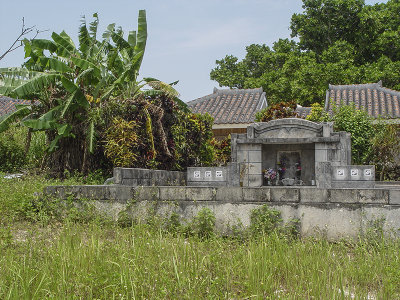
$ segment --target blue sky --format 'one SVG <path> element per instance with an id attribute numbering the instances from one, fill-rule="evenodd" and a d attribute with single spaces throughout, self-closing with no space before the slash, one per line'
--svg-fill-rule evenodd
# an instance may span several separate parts
<path id="1" fill-rule="evenodd" d="M 302 0 L 208 0 L 197 1 L 189 0 L 110 0 L 106 1 L 84 0 L 79 1 L 75 0 L 60 1 L 54 0 L 18 1 L 0 0 L 0 35 L 2 39 L 0 46 L 0 54 L 4 52 L 18 35 L 21 28 L 21 21 L 24 16 L 26 25 L 35 25 L 39 30 L 49 30 L 40 34 L 38 38 L 49 38 L 52 31 L 59 32 L 64 30 L 76 40 L 82 14 L 89 22 L 93 13 L 98 12 L 100 20 L 100 33 L 110 23 L 115 23 L 127 31 L 137 29 L 137 15 L 139 9 L 146 9 L 148 26 L 148 38 L 146 51 L 140 74 L 141 77 L 154 77 L 166 82 L 180 81 L 176 87 L 185 102 L 212 93 L 213 87 L 219 84 L 209 79 L 209 73 L 215 66 L 215 61 L 231 54 L 242 58 L 245 54 L 245 47 L 253 43 L 272 45 L 277 39 L 290 37 L 289 27 L 291 15 L 302 11 Z M 24 56 L 21 48 L 0 60 L 0 67 L 21 65 Z M 367 0 L 367 4 L 387 1 Z"/>

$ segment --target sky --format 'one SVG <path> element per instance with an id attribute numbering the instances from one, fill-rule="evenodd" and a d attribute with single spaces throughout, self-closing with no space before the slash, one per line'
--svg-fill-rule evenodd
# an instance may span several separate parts
<path id="1" fill-rule="evenodd" d="M 153 77 L 168 83 L 180 80 L 176 87 L 182 100 L 189 101 L 212 93 L 213 88 L 218 86 L 217 82 L 210 80 L 210 72 L 216 65 L 215 61 L 229 55 L 233 55 L 242 59 L 246 53 L 245 47 L 253 43 L 271 45 L 280 38 L 290 38 L 289 24 L 292 14 L 302 12 L 302 0 L 138 0 L 69 0 L 65 1 L 53 0 L 12 0 L 0 0 L 0 55 L 5 52 L 19 34 L 23 17 L 27 26 L 33 26 L 42 31 L 37 38 L 49 38 L 52 32 L 60 33 L 64 29 L 76 42 L 81 18 L 85 14 L 87 22 L 91 22 L 93 13 L 98 13 L 100 21 L 99 32 L 102 33 L 108 24 L 115 23 L 126 32 L 137 29 L 137 17 L 139 9 L 145 9 L 147 14 L 148 36 L 146 50 L 139 77 Z M 19 48 L 0 61 L 0 67 L 20 66 L 24 60 L 23 48 Z M 384 1 L 367 0 L 366 4 L 371 4 Z"/>

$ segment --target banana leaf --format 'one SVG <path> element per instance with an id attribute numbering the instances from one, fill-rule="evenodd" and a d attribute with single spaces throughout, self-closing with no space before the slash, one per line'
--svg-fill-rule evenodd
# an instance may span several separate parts
<path id="1" fill-rule="evenodd" d="M 56 82 L 56 81 L 60 79 L 60 75 L 59 74 L 47 73 L 39 73 L 39 75 L 25 82 L 13 90 L 11 94 L 12 96 L 16 95 L 17 97 L 22 98 L 24 97 L 40 91 L 47 87 L 51 84 Z"/>
<path id="2" fill-rule="evenodd" d="M 0 118 L 0 132 L 3 132 L 7 130 L 12 123 L 30 114 L 32 109 L 33 108 L 29 105 L 16 105 L 16 110 L 1 117 Z"/>

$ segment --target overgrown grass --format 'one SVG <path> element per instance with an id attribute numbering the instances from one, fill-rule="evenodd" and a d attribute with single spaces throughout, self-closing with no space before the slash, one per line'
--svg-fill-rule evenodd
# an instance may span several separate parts
<path id="1" fill-rule="evenodd" d="M 321 239 L 311 239 L 287 238 L 264 218 L 258 218 L 268 229 L 269 234 L 251 235 L 244 239 L 223 237 L 213 234 L 209 234 L 213 219 L 209 211 L 204 211 L 193 221 L 198 228 L 197 234 L 163 229 L 154 222 L 150 225 L 139 223 L 129 227 L 122 227 L 115 223 L 95 220 L 84 222 L 71 218 L 44 223 L 28 221 L 18 214 L 18 220 L 9 218 L 7 222 L 0 222 L 0 299 L 41 299 L 45 298 L 68 299 L 199 299 L 205 298 L 220 299 L 313 299 L 395 299 L 400 297 L 400 242 L 386 239 L 361 240 L 357 242 L 342 241 L 334 243 Z M 49 182 L 40 177 L 35 177 L 28 180 L 1 180 L 0 207 L 2 213 L 20 209 L 23 205 L 18 205 Z M 13 199 L 15 206 L 10 205 Z"/>

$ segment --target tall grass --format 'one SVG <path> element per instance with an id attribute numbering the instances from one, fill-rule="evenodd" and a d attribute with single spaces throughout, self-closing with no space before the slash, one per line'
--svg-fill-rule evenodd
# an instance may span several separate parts
<path id="1" fill-rule="evenodd" d="M 395 299 L 400 297 L 400 241 L 380 238 L 369 240 L 330 242 L 323 239 L 290 239 L 273 229 L 269 234 L 251 235 L 244 239 L 198 234 L 189 235 L 180 231 L 168 233 L 154 222 L 150 225 L 141 223 L 128 227 L 120 227 L 116 223 L 92 221 L 84 223 L 66 219 L 43 223 L 29 221 L 21 217 L 0 223 L 0 299 L 201 299 L 205 298 L 220 299 L 379 299 Z M 22 181 L 8 181 L 7 188 L 1 179 L 0 204 L 12 198 L 17 203 L 48 183 L 40 177 Z M 10 189 L 18 183 L 22 188 L 18 191 Z M 11 205 L 3 205 L 7 210 L 12 211 Z M 203 219 L 212 220 L 206 213 Z M 200 219 L 196 219 L 197 224 L 203 224 Z M 3 192 L 9 193 L 8 199 Z"/>
<path id="2" fill-rule="evenodd" d="M 350 245 L 343 243 L 329 243 L 323 240 L 301 240 L 289 241 L 273 234 L 245 242 L 215 237 L 207 240 L 166 234 L 143 225 L 125 228 L 109 225 L 105 227 L 94 223 L 85 225 L 67 222 L 57 227 L 49 226 L 44 228 L 36 225 L 27 229 L 20 228 L 13 233 L 17 239 L 1 250 L 0 265 L 0 299 L 41 299 L 45 298 L 118 299 L 144 298 L 151 299 L 178 299 L 225 298 L 232 299 L 253 297 L 260 298 L 305 298 L 326 299 L 349 298 L 353 295 L 357 298 L 393 299 L 400 297 L 400 280 L 399 243 L 393 241 L 374 249 L 363 243 Z"/>

